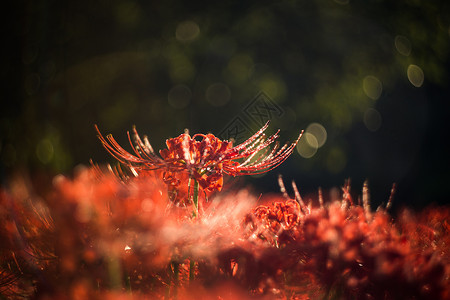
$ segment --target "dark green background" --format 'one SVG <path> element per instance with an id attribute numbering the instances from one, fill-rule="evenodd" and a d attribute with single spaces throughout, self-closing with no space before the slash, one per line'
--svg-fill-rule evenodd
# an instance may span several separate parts
<path id="1" fill-rule="evenodd" d="M 6 184 L 13 171 L 25 170 L 34 176 L 62 173 L 70 174 L 77 164 L 88 164 L 90 157 L 99 162 L 112 161 L 95 136 L 93 125 L 97 124 L 106 133 L 112 133 L 121 144 L 126 144 L 126 132 L 134 123 L 142 134 L 148 134 L 155 149 L 163 148 L 165 138 L 177 136 L 187 127 L 193 133 L 220 133 L 235 117 L 243 117 L 250 130 L 258 130 L 258 124 L 245 116 L 243 109 L 261 90 L 282 109 L 282 115 L 273 118 L 271 129 L 281 128 L 281 142 L 292 140 L 313 121 L 326 127 L 328 139 L 311 159 L 302 158 L 297 152 L 282 166 L 261 178 L 246 178 L 259 192 L 277 191 L 276 175 L 281 172 L 289 183 L 293 178 L 305 194 L 316 191 L 319 186 L 326 189 L 343 184 L 346 178 L 352 178 L 354 189 L 360 189 L 364 180 L 368 178 L 373 201 L 377 203 L 387 200 L 392 182 L 398 183 L 397 203 L 420 207 L 431 202 L 447 203 L 447 185 L 449 181 L 449 148 L 446 144 L 449 112 L 449 80 L 450 18 L 448 1 L 355 1 L 351 0 L 285 1 L 226 1 L 216 2 L 112 0 L 113 1 L 82 1 L 17 1 L 3 8 L 1 67 L 0 157 L 2 182 Z M 207 100 L 207 88 L 214 83 L 226 84 L 230 96 L 217 106 Z M 377 100 L 369 98 L 362 85 L 367 76 L 375 76 L 382 85 L 382 91 Z M 372 131 L 366 127 L 363 118 L 368 109 L 378 110 L 382 120 L 380 129 Z M 411 63 L 423 69 L 424 81 L 420 87 L 413 86 L 406 75 Z M 182 100 L 168 101 L 170 89 L 179 85 L 178 94 L 188 91 Z"/>

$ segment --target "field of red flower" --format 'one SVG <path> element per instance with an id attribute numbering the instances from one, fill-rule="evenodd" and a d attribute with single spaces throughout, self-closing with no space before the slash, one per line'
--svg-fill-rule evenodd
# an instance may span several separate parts
<path id="1" fill-rule="evenodd" d="M 135 156 L 126 152 L 110 137 L 100 138 L 106 148 L 125 165 L 109 171 L 96 166 L 78 169 L 72 179 L 60 175 L 54 178 L 52 185 L 44 195 L 36 194 L 25 176 L 12 177 L 9 186 L 2 189 L 0 196 L 0 298 L 11 299 L 410 299 L 450 299 L 450 253 L 449 249 L 450 211 L 448 207 L 430 208 L 418 213 L 406 209 L 394 219 L 385 208 L 370 209 L 368 188 L 365 184 L 360 198 L 353 199 L 349 183 L 345 184 L 338 199 L 325 201 L 320 192 L 317 200 L 302 199 L 293 183 L 294 198 L 289 197 L 280 177 L 281 195 L 266 196 L 259 200 L 249 191 L 222 188 L 222 174 L 242 175 L 268 171 L 283 162 L 295 148 L 295 143 L 258 155 L 277 137 L 263 138 L 264 128 L 242 145 L 234 147 L 211 136 L 190 137 L 187 133 L 169 141 L 161 158 L 156 156 L 146 140 L 142 141 L 135 134 Z"/>

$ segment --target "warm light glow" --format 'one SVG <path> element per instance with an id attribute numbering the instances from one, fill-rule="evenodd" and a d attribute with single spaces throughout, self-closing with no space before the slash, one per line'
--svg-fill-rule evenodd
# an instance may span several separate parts
<path id="1" fill-rule="evenodd" d="M 92 217 L 93 209 L 88 203 L 88 201 L 84 200 L 82 201 L 80 201 L 80 202 L 76 209 L 74 213 L 74 216 L 76 220 L 82 223 L 86 223 L 90 221 Z"/>
<path id="2" fill-rule="evenodd" d="M 423 83 L 424 79 L 424 74 L 422 70 L 419 66 L 412 64 L 408 66 L 407 72 L 407 76 L 411 84 L 416 87 L 421 87 Z"/>
<path id="3" fill-rule="evenodd" d="M 152 211 L 152 210 L 154 206 L 151 200 L 147 198 L 143 200 L 141 204 L 141 207 L 143 211 L 148 212 Z M 162 196 L 162 193 L 161 194 Z"/>

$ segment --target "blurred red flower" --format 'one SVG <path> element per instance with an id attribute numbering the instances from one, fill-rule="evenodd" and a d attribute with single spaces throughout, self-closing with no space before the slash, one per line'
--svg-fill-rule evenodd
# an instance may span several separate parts
<path id="1" fill-rule="evenodd" d="M 29 179 L 19 176 L 11 179 L 8 188 L 0 189 L 0 298 L 15 299 L 283 299 L 450 299 L 449 207 L 429 208 L 417 213 L 406 210 L 395 220 L 384 209 L 370 210 L 366 187 L 363 192 L 362 207 L 351 199 L 349 185 L 344 187 L 341 197 L 329 202 L 319 198 L 318 205 L 302 200 L 297 191 L 295 199 L 272 196 L 259 199 L 245 190 L 216 194 L 200 218 L 190 218 L 190 208 L 174 205 L 159 172 L 150 172 L 124 181 L 107 171 L 99 177 L 100 168 L 78 169 L 72 179 L 60 175 L 55 178 L 46 194 L 36 194 Z"/>

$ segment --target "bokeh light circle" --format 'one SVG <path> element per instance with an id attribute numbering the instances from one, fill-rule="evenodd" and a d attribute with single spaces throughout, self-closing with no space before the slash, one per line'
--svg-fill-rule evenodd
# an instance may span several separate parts
<path id="1" fill-rule="evenodd" d="M 310 158 L 314 156 L 319 148 L 317 139 L 314 135 L 308 132 L 305 132 L 297 145 L 297 151 L 301 157 L 306 158 Z"/>
<path id="2" fill-rule="evenodd" d="M 363 89 L 365 94 L 370 98 L 374 100 L 376 100 L 381 96 L 382 90 L 382 84 L 380 80 L 376 77 L 371 75 L 364 77 L 363 84 Z"/>
<path id="3" fill-rule="evenodd" d="M 419 66 L 412 64 L 410 66 L 409 64 L 407 71 L 407 75 L 408 79 L 413 86 L 417 87 L 421 87 L 424 81 L 424 74 L 422 70 Z"/>
<path id="4" fill-rule="evenodd" d="M 310 134 L 304 136 L 306 140 L 313 148 L 316 144 L 318 148 L 322 147 L 325 143 L 327 139 L 327 132 L 323 125 L 322 125 L 318 123 L 312 123 L 310 124 L 309 124 L 305 132 Z M 311 138 L 312 135 L 315 138 Z"/>

